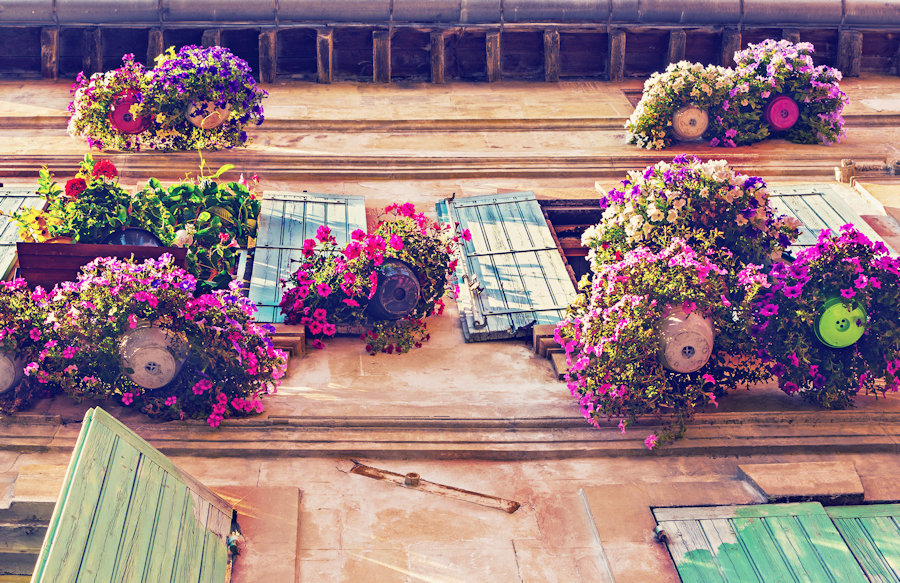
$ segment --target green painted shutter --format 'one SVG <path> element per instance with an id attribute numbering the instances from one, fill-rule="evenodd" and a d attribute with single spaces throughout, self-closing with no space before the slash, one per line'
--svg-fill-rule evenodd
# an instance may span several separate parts
<path id="1" fill-rule="evenodd" d="M 469 229 L 473 240 L 463 243 L 463 256 L 457 269 L 460 291 L 458 302 L 464 335 L 466 342 L 510 338 L 529 334 L 528 324 L 552 324 L 563 318 L 566 309 L 576 296 L 576 291 L 535 196 L 531 191 L 450 199 L 439 204 L 438 213 L 441 219 L 458 225 L 458 230 Z"/>
<path id="2" fill-rule="evenodd" d="M 882 505 L 829 507 L 826 510 L 852 552 L 864 570 L 870 581 L 900 583 L 900 504 L 884 504 Z"/>
<path id="3" fill-rule="evenodd" d="M 770 199 L 777 212 L 796 218 L 803 223 L 800 236 L 795 244 L 790 247 L 790 251 L 796 256 L 797 251 L 813 246 L 816 242 L 820 231 L 827 228 L 836 233 L 843 224 L 852 223 L 863 233 L 874 241 L 883 241 L 861 216 L 843 199 L 847 190 L 833 184 L 809 184 L 805 185 L 770 187 Z"/>
<path id="4" fill-rule="evenodd" d="M 16 243 L 21 240 L 18 234 L 19 228 L 15 222 L 4 216 L 0 216 L 0 280 L 7 278 L 15 261 L 16 253 Z M 6 187 L 0 189 L 0 211 L 11 214 L 22 208 L 33 208 L 43 206 L 44 200 L 40 195 L 36 194 L 33 188 L 27 187 Z"/>
<path id="5" fill-rule="evenodd" d="M 346 244 L 352 232 L 357 229 L 366 230 L 364 197 L 284 192 L 266 192 L 262 202 L 257 243 L 248 297 L 258 305 L 257 320 L 263 322 L 282 322 L 283 317 L 278 306 L 281 299 L 281 279 L 287 278 L 293 269 L 291 262 L 300 259 L 303 240 L 315 237 L 318 226 L 327 225 L 339 244 Z"/>
<path id="6" fill-rule="evenodd" d="M 656 520 L 668 535 L 668 547 L 683 582 L 767 583 L 776 581 L 862 583 L 868 580 L 823 507 L 818 503 L 680 508 L 661 508 L 653 510 Z"/>
<path id="7" fill-rule="evenodd" d="M 155 583 L 161 581 L 222 583 L 226 581 L 228 554 L 226 540 L 231 528 L 233 509 L 227 502 L 180 470 L 158 451 L 99 407 L 87 411 L 36 566 L 31 583 L 63 583 L 87 581 Z"/>

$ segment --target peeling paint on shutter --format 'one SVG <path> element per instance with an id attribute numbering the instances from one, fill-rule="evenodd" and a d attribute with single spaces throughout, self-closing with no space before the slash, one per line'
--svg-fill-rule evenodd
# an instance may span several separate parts
<path id="1" fill-rule="evenodd" d="M 789 249 L 794 256 L 801 250 L 815 245 L 820 231 L 827 228 L 836 233 L 842 225 L 849 223 L 854 224 L 858 230 L 874 241 L 883 241 L 861 216 L 851 208 L 844 198 L 849 191 L 835 185 L 822 183 L 803 185 L 770 187 L 770 200 L 778 214 L 785 214 L 803 222 L 799 239 Z"/>
<path id="2" fill-rule="evenodd" d="M 439 218 L 452 224 L 459 223 L 458 230 L 469 229 L 473 240 L 463 243 L 463 257 L 457 269 L 460 291 L 458 301 L 464 336 L 467 342 L 516 337 L 526 335 L 530 324 L 552 324 L 563 318 L 566 309 L 576 296 L 576 292 L 534 194 L 530 192 L 521 192 L 450 199 L 438 204 Z"/>
<path id="3" fill-rule="evenodd" d="M 145 582 L 171 581 L 223 583 L 229 580 L 227 538 L 231 530 L 233 508 L 223 499 L 179 469 L 166 457 L 102 409 L 94 408 L 87 411 L 36 565 L 32 582 L 126 581 Z"/>
<path id="4" fill-rule="evenodd" d="M 680 508 L 659 508 L 654 510 L 655 519 L 668 535 L 668 547 L 683 582 L 765 583 L 775 581 L 864 583 L 868 580 L 823 507 L 818 503 Z"/>
<path id="5" fill-rule="evenodd" d="M 883 504 L 878 505 L 829 507 L 826 510 L 852 552 L 870 580 L 882 582 L 900 582 L 900 504 Z"/>
<path id="6" fill-rule="evenodd" d="M 263 322 L 283 322 L 283 317 L 278 306 L 281 299 L 281 279 L 288 277 L 292 269 L 291 262 L 300 259 L 303 240 L 314 237 L 319 226 L 327 225 L 340 246 L 349 242 L 350 234 L 356 229 L 366 230 L 364 197 L 320 194 L 281 192 L 266 192 L 262 202 L 259 224 L 259 230 L 248 297 L 258 305 L 257 320 Z"/>
<path id="7" fill-rule="evenodd" d="M 0 216 L 0 280 L 5 279 L 9 276 L 16 257 L 16 243 L 21 240 L 19 236 L 19 228 L 16 222 L 4 216 Z M 43 206 L 44 200 L 41 196 L 35 193 L 34 188 L 28 187 L 6 187 L 0 189 L 0 211 L 11 214 L 22 208 L 34 208 Z"/>

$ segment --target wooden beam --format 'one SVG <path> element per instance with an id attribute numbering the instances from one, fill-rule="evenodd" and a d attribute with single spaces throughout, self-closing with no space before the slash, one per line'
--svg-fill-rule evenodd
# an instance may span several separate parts
<path id="1" fill-rule="evenodd" d="M 260 31 L 258 40 L 259 52 L 259 67 L 260 81 L 263 83 L 274 83 L 277 72 L 277 53 L 276 49 L 277 37 L 275 29 L 268 29 Z"/>
<path id="2" fill-rule="evenodd" d="M 486 32 L 485 44 L 486 54 L 486 72 L 488 82 L 495 82 L 500 80 L 501 74 L 501 55 L 500 44 L 501 40 L 499 31 Z"/>
<path id="3" fill-rule="evenodd" d="M 742 41 L 741 36 L 741 32 L 737 29 L 726 29 L 722 30 L 721 45 L 721 51 L 720 62 L 722 66 L 729 67 L 734 66 L 734 53 L 740 50 Z"/>
<path id="4" fill-rule="evenodd" d="M 781 32 L 781 36 L 783 40 L 786 40 L 794 44 L 800 43 L 800 33 L 798 29 L 790 28 L 784 28 Z"/>
<path id="5" fill-rule="evenodd" d="M 201 43 L 203 47 L 221 46 L 221 36 L 222 30 L 217 28 L 218 29 L 205 29 L 202 34 Z"/>
<path id="6" fill-rule="evenodd" d="M 682 29 L 674 29 L 669 32 L 667 53 L 666 62 L 670 64 L 684 60 L 686 43 L 686 31 Z"/>
<path id="7" fill-rule="evenodd" d="M 558 28 L 544 30 L 543 34 L 544 56 L 544 67 L 545 81 L 549 83 L 558 83 L 560 74 L 560 37 Z"/>
<path id="8" fill-rule="evenodd" d="M 333 77 L 333 29 L 321 29 L 317 31 L 317 40 L 316 44 L 317 50 L 317 82 L 325 84 L 332 83 Z"/>
<path id="9" fill-rule="evenodd" d="M 622 81 L 624 77 L 626 40 L 626 34 L 624 30 L 620 29 L 612 29 L 609 33 L 609 53 L 608 76 L 609 80 L 615 82 Z"/>
<path id="10" fill-rule="evenodd" d="M 373 32 L 373 81 L 376 83 L 391 83 L 391 32 L 387 30 L 377 30 Z"/>
<path id="11" fill-rule="evenodd" d="M 856 30 L 841 30 L 839 33 L 839 50 L 837 66 L 842 73 L 844 77 L 858 77 L 860 73 L 860 68 L 863 38 L 863 32 Z"/>
<path id="12" fill-rule="evenodd" d="M 83 31 L 83 39 L 82 68 L 86 75 L 90 75 L 93 73 L 103 71 L 102 54 L 102 37 L 100 28 L 88 28 Z"/>
<path id="13" fill-rule="evenodd" d="M 441 84 L 445 83 L 445 51 L 447 31 L 432 31 L 430 37 L 431 82 L 435 84 Z"/>
<path id="14" fill-rule="evenodd" d="M 42 77 L 46 79 L 58 80 L 58 29 L 46 27 L 41 29 L 41 67 Z"/>
<path id="15" fill-rule="evenodd" d="M 158 28 L 151 28 L 148 33 L 147 66 L 149 68 L 153 68 L 155 61 L 155 59 L 163 53 L 164 49 L 164 43 L 162 30 Z"/>

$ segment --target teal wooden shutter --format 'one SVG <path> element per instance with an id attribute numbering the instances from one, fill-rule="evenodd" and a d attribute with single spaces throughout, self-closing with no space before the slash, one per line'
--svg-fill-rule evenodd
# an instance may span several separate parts
<path id="1" fill-rule="evenodd" d="M 900 583 L 900 504 L 883 504 L 866 506 L 839 506 L 826 508 L 827 512 L 853 554 L 871 581 Z"/>
<path id="2" fill-rule="evenodd" d="M 830 184 L 810 184 L 806 185 L 769 187 L 770 199 L 778 214 L 784 214 L 796 218 L 804 224 L 797 242 L 788 249 L 795 255 L 798 251 L 815 245 L 820 231 L 827 228 L 836 233 L 842 225 L 849 223 L 854 224 L 858 230 L 874 241 L 883 241 L 861 216 L 844 200 L 840 187 Z"/>
<path id="3" fill-rule="evenodd" d="M 439 218 L 451 223 L 459 223 L 458 230 L 469 229 L 473 240 L 463 243 L 463 255 L 457 270 L 460 291 L 458 302 L 464 335 L 466 342 L 517 337 L 530 333 L 526 327 L 530 324 L 553 324 L 564 317 L 565 310 L 576 296 L 576 291 L 535 196 L 530 192 L 513 193 L 449 199 L 439 204 Z"/>
<path id="4" fill-rule="evenodd" d="M 823 507 L 818 503 L 654 509 L 654 516 L 668 536 L 668 547 L 683 582 L 767 583 L 776 581 L 862 583 L 868 580 Z"/>
<path id="5" fill-rule="evenodd" d="M 158 451 L 99 407 L 87 411 L 36 565 L 32 583 L 57 583 L 86 581 L 135 582 L 181 581 L 195 583 L 225 583 L 227 575 L 229 554 L 226 541 L 231 529 L 233 509 L 226 501 L 180 470 Z"/>
<path id="6" fill-rule="evenodd" d="M 18 224 L 4 216 L 0 216 L 0 280 L 5 279 L 9 276 L 16 257 L 16 243 L 20 241 Z M 6 187 L 0 189 L 0 211 L 11 214 L 23 208 L 34 208 L 43 206 L 44 200 L 40 195 L 36 194 L 33 188 L 27 187 Z"/>
<path id="7" fill-rule="evenodd" d="M 283 317 L 278 306 L 281 299 L 281 280 L 288 277 L 293 269 L 291 263 L 301 258 L 301 249 L 305 239 L 314 238 L 319 226 L 327 225 L 339 244 L 346 244 L 355 229 L 366 230 L 366 222 L 364 200 L 363 196 L 352 196 L 283 192 L 266 192 L 262 202 L 257 243 L 248 297 L 258 305 L 257 320 L 261 322 L 283 322 Z"/>

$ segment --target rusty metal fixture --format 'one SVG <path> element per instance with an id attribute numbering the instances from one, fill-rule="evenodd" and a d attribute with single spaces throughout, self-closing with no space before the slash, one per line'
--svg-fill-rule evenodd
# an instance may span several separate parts
<path id="1" fill-rule="evenodd" d="M 408 486 L 414 487 L 420 485 L 420 476 L 418 473 L 410 472 L 405 475 L 404 484 Z"/>

